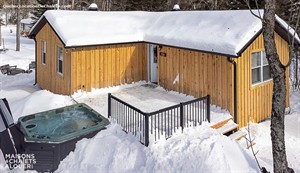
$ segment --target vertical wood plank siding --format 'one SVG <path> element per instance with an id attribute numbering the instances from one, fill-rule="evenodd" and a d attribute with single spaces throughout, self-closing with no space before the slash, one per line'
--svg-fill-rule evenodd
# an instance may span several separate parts
<path id="1" fill-rule="evenodd" d="M 37 83 L 43 88 L 55 93 L 68 95 L 79 90 L 91 91 L 92 88 L 101 88 L 144 80 L 148 79 L 147 47 L 146 43 L 123 44 L 102 46 L 98 46 L 75 48 L 64 48 L 63 44 L 59 39 L 47 22 L 36 37 L 37 47 L 36 53 L 37 67 L 36 71 L 37 75 Z M 228 110 L 233 116 L 233 65 L 227 61 L 227 57 L 206 53 L 175 48 L 174 47 L 162 46 L 158 51 L 158 84 L 165 88 L 197 97 L 201 97 L 210 94 L 211 96 L 211 103 Z M 251 82 L 252 78 L 251 69 L 251 53 L 254 52 L 264 50 L 264 46 L 261 34 L 243 53 L 239 58 L 235 60 L 237 64 L 237 92 L 238 104 L 237 102 L 238 123 L 240 127 L 245 126 L 250 118 L 251 121 L 258 122 L 270 116 L 271 115 L 272 93 L 273 81 L 271 80 L 258 85 L 252 86 Z M 282 62 L 286 65 L 289 55 L 287 42 L 277 34 L 274 35 L 279 56 Z M 63 47 L 63 75 L 57 74 L 57 46 Z M 46 65 L 42 64 L 42 41 L 46 41 Z M 288 81 L 289 77 L 288 68 L 286 72 L 287 92 L 286 106 L 290 106 Z M 160 52 L 164 52 L 166 56 L 160 55 Z"/>
<path id="2" fill-rule="evenodd" d="M 197 97 L 202 97 L 208 94 L 212 95 L 211 96 L 211 103 L 219 106 L 233 112 L 233 66 L 228 62 L 226 57 L 222 56 L 199 52 L 186 50 L 164 46 L 158 51 L 166 53 L 166 56 L 161 56 L 160 53 L 158 58 L 159 68 L 159 85 L 169 90 L 173 90 L 178 92 L 183 93 Z"/>
<path id="3" fill-rule="evenodd" d="M 36 38 L 37 45 L 36 64 L 37 82 L 40 86 L 42 88 L 58 94 L 70 94 L 71 84 L 71 67 L 70 50 L 64 48 L 63 44 L 58 38 L 48 23 L 45 24 L 45 25 L 37 35 Z M 58 62 L 57 47 L 59 46 L 63 48 L 63 75 L 57 74 L 57 66 Z M 46 64 L 42 64 L 42 41 L 46 41 Z"/>
<path id="4" fill-rule="evenodd" d="M 237 82 L 238 89 L 237 93 L 238 103 L 238 123 L 241 127 L 246 126 L 250 117 L 250 121 L 257 122 L 261 121 L 267 118 L 271 115 L 272 96 L 273 86 L 273 82 L 272 80 L 256 85 L 252 86 L 251 57 L 251 53 L 259 51 L 264 50 L 263 36 L 261 34 L 243 53 L 241 57 L 236 60 L 237 64 L 238 84 Z M 287 64 L 289 55 L 288 50 L 288 46 L 287 42 L 283 39 L 275 32 L 275 40 L 278 54 L 282 63 Z M 286 73 L 287 77 L 286 79 L 287 87 L 287 91 L 286 106 L 289 107 L 289 89 L 288 85 L 289 73 L 287 68 Z"/>
<path id="5" fill-rule="evenodd" d="M 165 46 L 158 52 L 164 52 L 167 56 L 159 56 L 159 85 L 167 89 L 176 91 L 197 97 L 201 97 L 210 94 L 211 96 L 211 103 L 228 110 L 233 115 L 233 66 L 228 62 L 226 57 L 222 56 L 199 52 L 184 50 Z M 259 122 L 269 117 L 271 113 L 273 82 L 272 80 L 256 85 L 252 86 L 251 53 L 254 52 L 264 50 L 263 38 L 261 34 L 244 52 L 240 58 L 234 60 L 237 62 L 237 95 L 238 101 L 237 105 L 238 117 L 238 123 L 240 127 L 247 125 L 249 119 L 254 122 Z M 280 59 L 285 64 L 287 63 L 289 55 L 287 42 L 276 33 L 275 38 L 277 48 Z M 286 106 L 290 106 L 288 81 L 289 77 L 288 68 L 286 72 L 287 92 Z M 180 78 L 177 82 L 176 78 Z"/>
<path id="6" fill-rule="evenodd" d="M 104 46 L 100 46 L 86 47 L 73 49 L 71 54 L 72 60 L 72 92 L 75 92 L 79 90 L 89 91 L 93 88 L 101 88 L 119 85 L 122 84 L 136 82 L 142 80 L 147 80 L 147 64 L 146 43 L 136 43 L 134 44 L 125 44 Z"/>

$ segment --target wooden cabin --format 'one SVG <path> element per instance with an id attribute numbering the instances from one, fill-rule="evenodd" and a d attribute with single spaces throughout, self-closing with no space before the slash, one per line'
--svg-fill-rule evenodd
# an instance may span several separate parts
<path id="1" fill-rule="evenodd" d="M 235 117 L 235 121 L 241 126 L 245 126 L 249 119 L 255 122 L 259 122 L 271 115 L 272 87 L 273 83 L 265 56 L 261 21 L 255 17 L 247 10 L 234 10 L 230 11 L 187 11 L 165 12 L 104 12 L 82 11 L 47 11 L 40 19 L 30 32 L 30 37 L 36 40 L 36 81 L 42 88 L 58 94 L 70 95 L 79 90 L 89 91 L 93 88 L 102 88 L 140 81 L 142 80 L 156 83 L 164 88 L 197 97 L 211 95 L 211 103 L 226 109 Z M 287 32 L 288 26 L 276 15 L 276 29 L 275 38 L 278 54 L 283 64 L 287 63 L 289 58 L 288 45 L 288 37 L 293 34 L 293 30 Z M 289 94 L 288 69 L 287 72 L 287 92 L 286 107 L 290 106 Z M 300 42 L 299 37 L 296 35 L 296 44 Z"/>

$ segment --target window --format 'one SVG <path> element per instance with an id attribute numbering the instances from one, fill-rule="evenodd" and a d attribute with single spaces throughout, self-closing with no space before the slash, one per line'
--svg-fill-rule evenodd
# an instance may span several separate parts
<path id="1" fill-rule="evenodd" d="M 42 41 L 42 64 L 46 64 L 46 41 Z"/>
<path id="2" fill-rule="evenodd" d="M 58 61 L 57 68 L 57 72 L 62 75 L 63 73 L 63 51 L 62 47 L 58 47 L 57 51 L 58 49 Z"/>
<path id="3" fill-rule="evenodd" d="M 263 82 L 268 80 L 271 78 L 269 66 L 268 61 L 267 62 L 265 51 L 261 51 L 259 52 L 255 52 L 251 54 L 252 62 L 252 84 L 255 84 Z"/>

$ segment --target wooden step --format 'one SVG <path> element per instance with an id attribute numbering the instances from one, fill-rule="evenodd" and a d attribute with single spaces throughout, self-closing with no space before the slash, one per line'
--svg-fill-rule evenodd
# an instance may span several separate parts
<path id="1" fill-rule="evenodd" d="M 218 129 L 222 127 L 223 126 L 228 123 L 228 121 L 232 120 L 232 117 L 229 117 L 225 119 L 212 125 L 211 128 Z"/>
<path id="2" fill-rule="evenodd" d="M 238 131 L 230 135 L 229 138 L 231 138 L 233 140 L 238 141 L 247 135 L 247 132 L 239 130 Z"/>
<path id="3" fill-rule="evenodd" d="M 233 131 L 237 129 L 238 127 L 238 125 L 236 123 L 235 124 L 231 118 L 228 122 L 227 120 L 227 123 L 222 126 L 223 127 L 217 128 L 217 131 L 222 134 L 225 134 L 231 131 Z"/>

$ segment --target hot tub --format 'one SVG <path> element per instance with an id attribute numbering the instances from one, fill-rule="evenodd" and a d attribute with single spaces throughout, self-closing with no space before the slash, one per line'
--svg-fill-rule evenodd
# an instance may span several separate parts
<path id="1" fill-rule="evenodd" d="M 75 149 L 75 145 L 77 141 L 83 138 L 89 138 L 94 136 L 98 132 L 106 127 L 109 123 L 109 121 L 98 113 L 85 104 L 78 104 L 69 106 L 35 114 L 19 118 L 18 123 L 20 129 L 24 136 L 24 142 L 23 146 L 24 150 L 24 154 L 33 154 L 36 163 L 32 164 L 32 168 L 30 167 L 27 169 L 32 169 L 43 172 L 56 170 L 61 160 L 63 160 L 69 153 Z"/>

